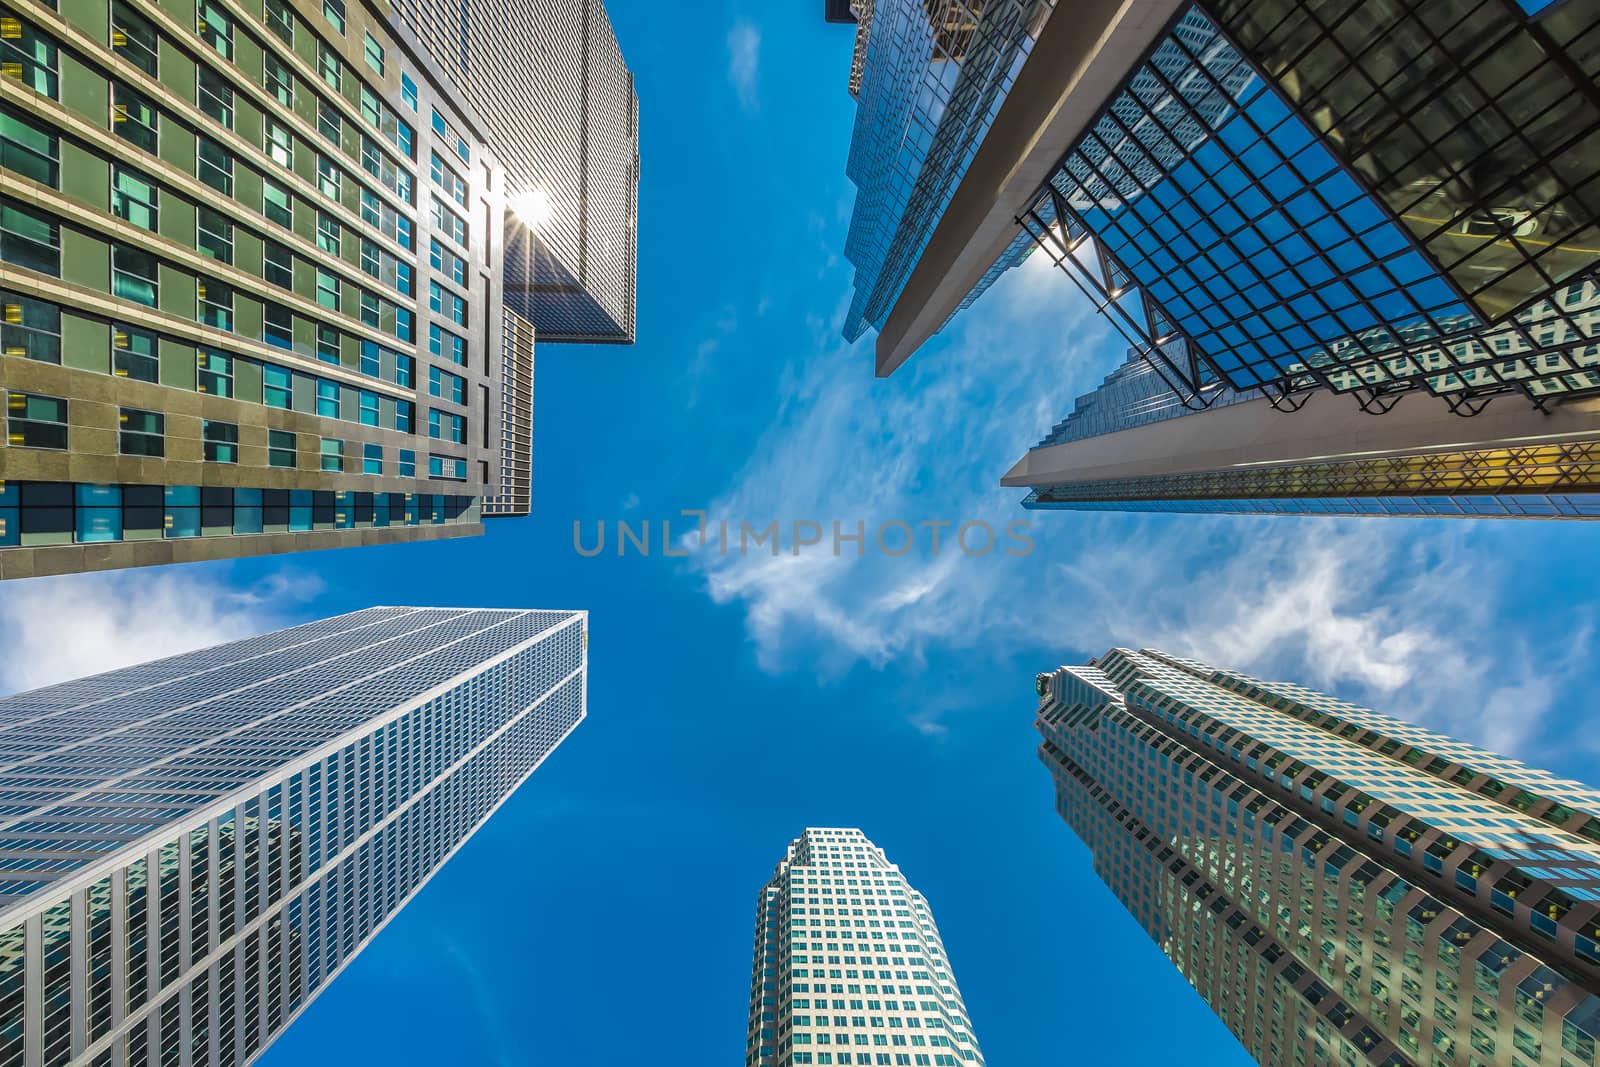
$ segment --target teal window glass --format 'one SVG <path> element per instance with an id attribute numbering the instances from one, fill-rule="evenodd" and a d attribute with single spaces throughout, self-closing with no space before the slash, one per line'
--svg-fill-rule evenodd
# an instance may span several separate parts
<path id="1" fill-rule="evenodd" d="M 119 410 L 119 450 L 121 454 L 151 457 L 164 457 L 164 417 L 163 413 L 124 407 Z"/>

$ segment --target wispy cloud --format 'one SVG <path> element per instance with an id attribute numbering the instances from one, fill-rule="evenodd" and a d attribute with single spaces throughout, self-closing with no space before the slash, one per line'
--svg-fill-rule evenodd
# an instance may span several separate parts
<path id="1" fill-rule="evenodd" d="M 1508 634 L 1498 618 L 1505 598 L 1500 561 L 1516 535 L 1496 524 L 1022 512 L 1019 491 L 997 489 L 998 477 L 1123 355 L 1103 323 L 1040 258 L 1015 271 L 951 327 L 955 335 L 942 351 L 926 351 L 887 382 L 870 379 L 870 346 L 838 343 L 836 321 L 811 320 L 813 352 L 793 359 L 784 371 L 788 387 L 767 434 L 712 512 L 735 522 L 865 520 L 870 530 L 883 521 L 983 520 L 999 531 L 1015 519 L 1030 519 L 1037 550 L 1024 559 L 927 552 L 927 541 L 904 558 L 695 554 L 710 597 L 742 608 L 763 669 L 840 673 L 857 664 L 925 663 L 930 655 L 995 654 L 998 649 L 1075 662 L 1117 644 L 1152 645 L 1264 676 L 1316 686 L 1502 749 L 1528 754 L 1543 744 L 1557 693 L 1593 645 L 1588 620 L 1563 620 L 1539 635 Z M 941 718 L 922 708 L 913 725 L 937 736 Z"/>
<path id="2" fill-rule="evenodd" d="M 8 582 L 0 596 L 0 633 L 7 635 L 0 647 L 0 692 L 22 691 L 245 637 L 296 621 L 289 614 L 322 591 L 320 578 L 286 569 L 240 589 L 229 585 L 214 569 L 196 575 L 191 568 L 164 568 L 76 575 Z"/>
<path id="3" fill-rule="evenodd" d="M 761 36 L 760 30 L 751 22 L 742 18 L 737 20 L 727 35 L 727 45 L 729 56 L 728 77 L 735 89 L 741 106 L 747 113 L 759 110 L 758 84 L 759 80 Z"/>

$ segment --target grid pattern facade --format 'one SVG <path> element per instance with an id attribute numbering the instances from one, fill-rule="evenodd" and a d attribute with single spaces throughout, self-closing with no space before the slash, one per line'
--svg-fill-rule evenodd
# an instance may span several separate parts
<path id="1" fill-rule="evenodd" d="M 531 491 L 534 418 L 534 385 L 535 331 L 531 323 L 508 309 L 504 315 L 502 373 L 503 418 L 501 424 L 500 491 L 483 502 L 484 517 L 525 516 L 531 512 Z"/>
<path id="2" fill-rule="evenodd" d="M 844 337 L 854 342 L 868 326 L 881 327 L 933 232 L 1054 5 L 1053 0 L 875 0 L 869 5 L 855 5 L 859 20 L 851 80 L 858 107 L 846 170 L 858 192 L 844 252 L 856 271 L 852 303 L 844 324 Z M 1031 250 L 1027 240 L 1017 240 L 969 296 L 968 303 Z"/>
<path id="3" fill-rule="evenodd" d="M 0 1063 L 196 1067 L 250 1063 L 584 716 L 584 615 L 570 612 L 375 608 L 0 700 L 0 971 Z"/>
<path id="4" fill-rule="evenodd" d="M 1208 1 L 1187 7 L 1069 154 L 1024 214 L 1024 226 L 1053 258 L 1096 296 L 1132 343 L 1145 352 L 1182 337 L 1205 367 L 1191 387 L 1213 379 L 1238 389 L 1328 389 L 1356 394 L 1369 409 L 1382 410 L 1384 393 L 1423 387 L 1469 415 L 1486 396 L 1517 392 L 1540 405 L 1553 397 L 1600 391 L 1599 294 L 1593 281 L 1600 233 L 1600 100 L 1595 53 L 1586 43 L 1600 27 L 1600 14 L 1586 4 L 1544 4 L 1536 14 L 1513 3 L 1352 1 L 1313 5 L 1290 0 L 1253 4 Z"/>
<path id="5" fill-rule="evenodd" d="M 435 83 L 377 10 L 336 0 L 319 5 L 276 0 L 245 10 L 227 2 L 18 0 L 5 6 L 0 85 L 0 388 L 6 395 L 4 446 L 0 453 L 0 577 L 479 532 L 478 508 L 499 460 L 487 429 L 500 421 L 500 374 L 489 369 L 499 348 L 500 281 L 487 264 L 500 239 L 498 167 L 448 88 Z"/>
<path id="6" fill-rule="evenodd" d="M 520 195 L 541 189 L 550 209 L 535 231 L 509 222 L 503 273 L 508 307 L 532 322 L 546 341 L 631 343 L 634 338 L 638 161 L 637 98 L 602 0 L 507 0 L 479 10 L 450 0 L 397 0 L 394 16 L 421 39 L 449 78 L 488 125 L 492 148 L 506 168 L 508 206 Z"/>
<path id="7" fill-rule="evenodd" d="M 809 828 L 793 842 L 759 897 L 745 1067 L 790 1067 L 794 1065 L 908 1065 L 946 1067 L 984 1062 L 927 902 L 859 829 Z"/>
<path id="8" fill-rule="evenodd" d="M 1469 1067 L 1588 1067 L 1595 1062 L 1600 1014 L 1600 794 L 1583 785 L 1298 686 L 1266 682 L 1151 650 L 1114 649 L 1087 667 L 1065 667 L 1038 677 L 1040 757 L 1055 779 L 1058 811 L 1095 854 L 1095 870 L 1257 1060 L 1265 1064 L 1430 1064 Z"/>

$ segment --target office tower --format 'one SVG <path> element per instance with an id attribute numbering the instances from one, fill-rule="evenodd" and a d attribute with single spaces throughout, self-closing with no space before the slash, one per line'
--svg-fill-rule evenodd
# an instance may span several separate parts
<path id="1" fill-rule="evenodd" d="M 1382 514 L 1593 515 L 1600 427 L 1600 283 L 1600 152 L 1600 67 L 1587 43 L 1600 21 L 1591 4 L 1505 4 L 1200 0 L 1194 3 L 1092 4 L 1045 26 L 878 339 L 879 372 L 893 371 L 956 308 L 988 262 L 1023 230 L 1111 320 L 1137 359 L 1152 367 L 1142 405 L 1161 395 L 1162 420 L 1138 406 L 1095 436 L 1041 443 L 1005 477 L 1039 507 Z M 1102 393 L 1093 406 L 1114 415 L 1117 398 Z"/>
<path id="2" fill-rule="evenodd" d="M 831 22 L 857 23 L 849 89 L 858 106 L 845 172 L 858 189 L 844 254 L 855 268 L 854 295 L 842 332 L 854 342 L 868 327 L 880 328 L 1003 99 L 1010 89 L 1015 72 L 1056 4 L 1051 0 L 828 0 L 824 16 Z M 1019 263 L 1032 247 L 1027 235 L 1017 231 L 1011 244 L 991 258 L 990 271 L 967 288 L 967 304 L 978 297 L 1004 270 Z"/>
<path id="3" fill-rule="evenodd" d="M 411 30 L 487 125 L 490 147 L 506 169 L 508 229 L 504 259 L 507 308 L 531 323 L 542 341 L 633 343 L 635 330 L 636 222 L 639 169 L 636 94 L 602 0 L 533 0 L 517 5 L 497 1 L 479 9 L 444 0 L 398 0 L 395 17 Z"/>
<path id="4" fill-rule="evenodd" d="M 888 1064 L 942 1067 L 984 1063 L 928 903 L 859 829 L 807 828 L 790 846 L 758 900 L 745 1067 Z"/>
<path id="5" fill-rule="evenodd" d="M 40 1064 L 221 1067 L 252 1062 L 585 716 L 586 615 L 582 612 L 377 607 L 0 700 L 0 820 L 0 1062 L 27 1067 Z M 351 1026 L 386 1024 L 375 1018 L 348 1020 Z"/>
<path id="6" fill-rule="evenodd" d="M 1600 792 L 1461 742 L 1291 684 L 1267 682 L 1151 650 L 1114 649 L 1089 665 L 1038 675 L 1040 758 L 1054 776 L 1058 811 L 1094 854 L 1095 871 L 1259 1063 L 1466 1067 L 1591 1067 L 1600 1025 Z"/>
<path id="7" fill-rule="evenodd" d="M 585 14 L 584 95 L 608 102 L 536 138 L 552 156 L 582 160 L 583 196 L 574 208 L 556 176 L 545 208 L 532 202 L 523 160 L 503 167 L 494 121 L 417 41 L 414 25 L 366 2 L 270 0 L 246 16 L 205 2 L 196 10 L 151 0 L 17 0 L 0 20 L 0 308 L 0 391 L 5 392 L 5 447 L 0 448 L 0 578 L 480 534 L 482 516 L 527 514 L 531 463 L 533 336 L 525 294 L 506 297 L 508 258 L 531 219 L 563 249 L 569 224 L 584 278 L 606 279 L 631 320 L 633 172 L 618 162 L 617 129 L 632 126 L 632 94 L 601 10 Z M 522 10 L 493 19 L 502 37 L 524 41 Z M 578 312 L 546 319 L 552 335 L 588 329 Z M 566 63 L 569 51 L 550 43 L 540 61 Z M 557 75 L 523 70 L 518 85 Z"/>

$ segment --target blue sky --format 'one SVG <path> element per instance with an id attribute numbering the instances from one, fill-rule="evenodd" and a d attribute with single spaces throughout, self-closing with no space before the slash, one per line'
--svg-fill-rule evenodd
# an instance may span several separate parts
<path id="1" fill-rule="evenodd" d="M 930 898 L 987 1059 L 995 1067 L 1063 1062 L 1246 1064 L 1247 1058 L 1094 876 L 1088 855 L 1053 811 L 1049 776 L 1035 759 L 1033 674 L 1123 645 L 1150 645 L 1325 689 L 1578 777 L 1594 779 L 1595 731 L 1581 731 L 1596 683 L 1594 528 L 1580 524 L 1025 514 L 998 476 L 1120 358 L 1120 350 L 1067 280 L 1031 264 L 1015 272 L 888 382 L 873 380 L 870 341 L 850 348 L 837 335 L 851 280 L 842 250 L 853 190 L 842 174 L 854 108 L 845 91 L 851 35 L 821 22 L 821 2 L 704 6 L 688 18 L 676 4 L 612 0 L 608 6 L 642 98 L 638 346 L 538 349 L 535 518 L 491 523 L 486 538 L 7 584 L 0 600 L 0 687 L 11 691 L 378 602 L 587 608 L 591 613 L 589 720 L 279 1041 L 262 1063 L 629 1065 L 740 1062 L 757 893 L 789 840 L 805 825 L 860 825 Z M 734 521 L 832 524 L 1033 519 L 1029 557 L 908 554 L 660 557 L 660 522 L 697 507 Z M 573 551 L 573 522 L 651 521 L 654 553 L 586 557 Z"/>

